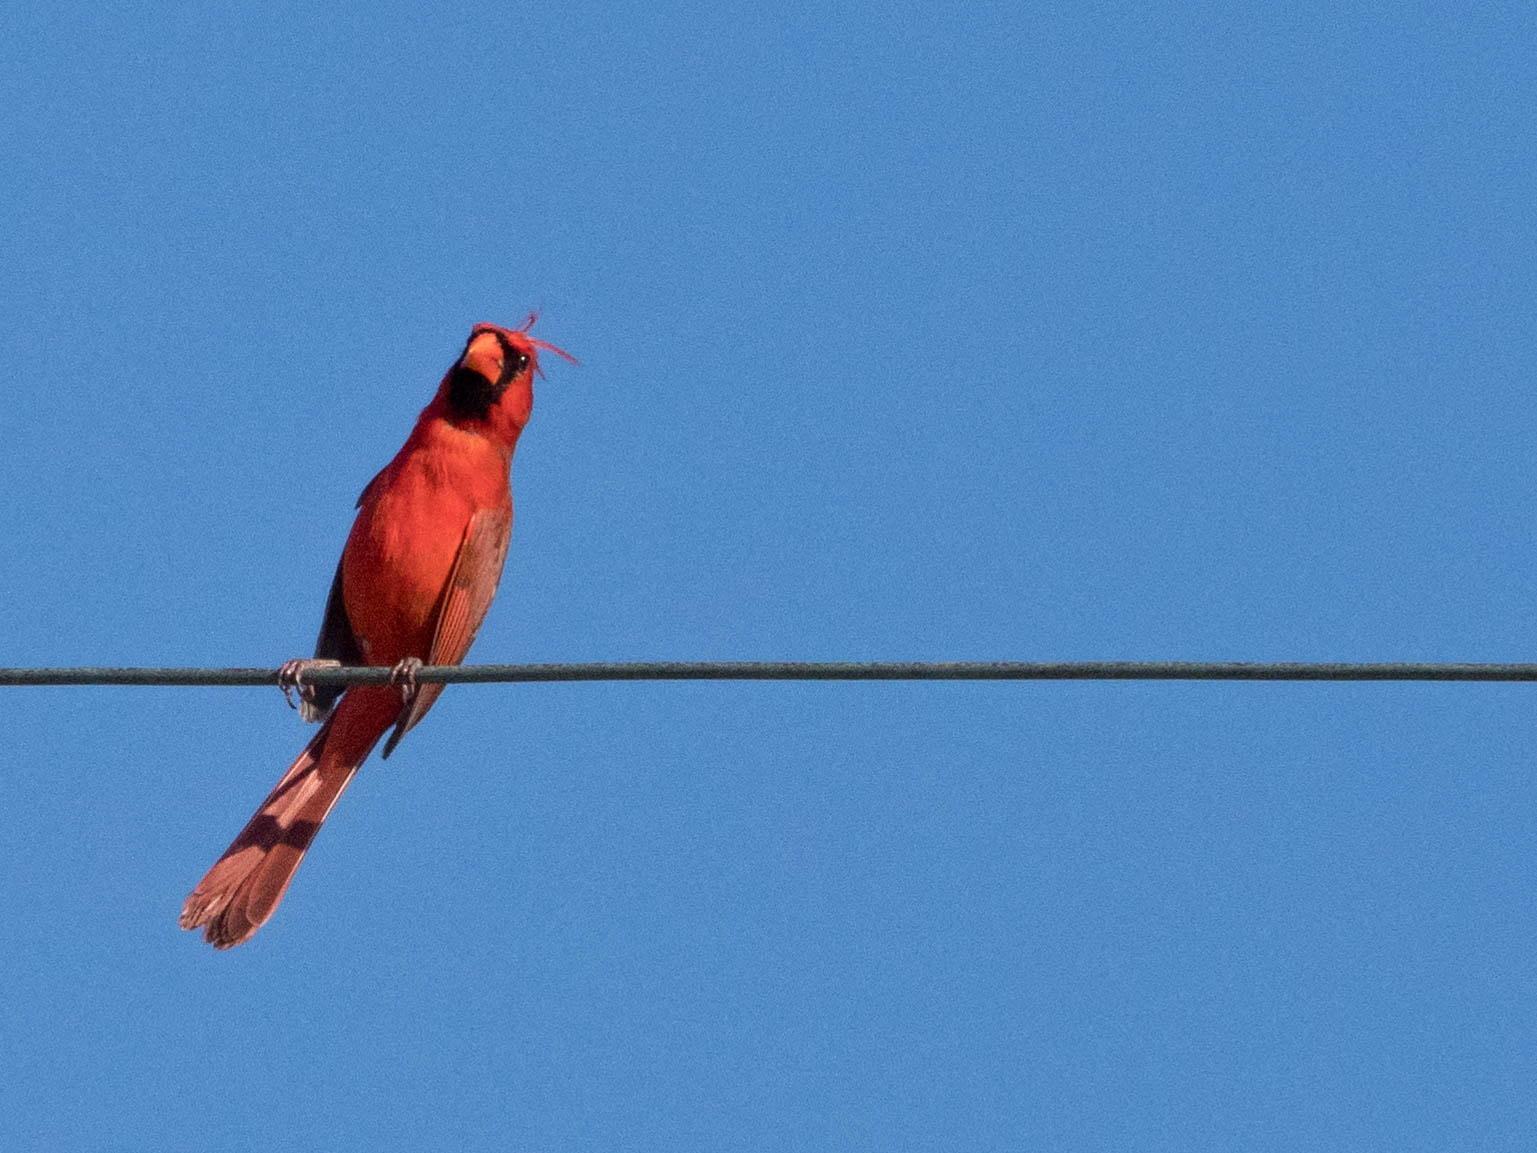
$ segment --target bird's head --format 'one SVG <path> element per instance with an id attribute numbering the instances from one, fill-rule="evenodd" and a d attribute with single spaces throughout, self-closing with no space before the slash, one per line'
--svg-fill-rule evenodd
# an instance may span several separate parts
<path id="1" fill-rule="evenodd" d="M 538 352 L 548 350 L 575 364 L 577 360 L 556 346 L 529 335 L 536 316 L 531 315 L 521 329 L 507 329 L 484 323 L 475 325 L 461 355 L 443 379 L 438 398 L 448 419 L 455 424 L 479 431 L 511 446 L 529 419 L 532 407 L 532 379 L 539 373 Z"/>

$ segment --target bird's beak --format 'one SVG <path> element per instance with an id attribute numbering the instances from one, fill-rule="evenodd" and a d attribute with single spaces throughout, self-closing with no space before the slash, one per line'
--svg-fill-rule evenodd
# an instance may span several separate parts
<path id="1" fill-rule="evenodd" d="M 492 382 L 496 382 L 500 378 L 502 366 L 502 351 L 500 343 L 492 333 L 482 333 L 472 339 L 460 361 L 461 366 L 472 370 Z"/>

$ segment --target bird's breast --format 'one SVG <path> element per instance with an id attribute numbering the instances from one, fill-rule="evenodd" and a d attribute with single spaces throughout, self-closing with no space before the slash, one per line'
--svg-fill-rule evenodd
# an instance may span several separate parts
<path id="1" fill-rule="evenodd" d="M 475 444 L 456 443 L 455 437 L 414 437 L 366 495 L 347 543 L 343 561 L 343 593 L 350 623 L 369 664 L 392 664 L 409 655 L 427 660 L 442 594 L 451 574 L 470 518 L 480 509 L 509 501 L 505 459 L 483 459 Z"/>

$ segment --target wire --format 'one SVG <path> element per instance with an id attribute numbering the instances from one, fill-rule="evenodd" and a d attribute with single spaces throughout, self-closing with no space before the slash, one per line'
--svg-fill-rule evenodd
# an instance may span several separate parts
<path id="1" fill-rule="evenodd" d="M 1067 662 L 658 662 L 443 666 L 422 666 L 415 676 L 423 683 L 474 683 L 691 680 L 820 681 L 1182 680 L 1186 681 L 1398 681 L 1537 682 L 1537 664 L 1393 662 L 1358 663 L 1143 661 Z M 107 685 L 176 686 L 276 686 L 278 670 L 262 668 L 69 667 L 65 668 L 0 668 L 0 687 Z M 306 668 L 302 683 L 319 686 L 388 684 L 392 673 L 388 667 L 330 667 Z"/>

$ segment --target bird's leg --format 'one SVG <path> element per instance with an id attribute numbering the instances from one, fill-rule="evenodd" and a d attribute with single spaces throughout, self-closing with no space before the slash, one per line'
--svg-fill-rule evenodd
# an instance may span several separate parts
<path id="1" fill-rule="evenodd" d="M 297 708 L 292 694 L 296 689 L 300 701 L 307 704 L 313 702 L 315 686 L 303 684 L 302 679 L 304 673 L 313 669 L 324 667 L 341 667 L 341 661 L 332 659 L 292 659 L 285 662 L 278 671 L 277 682 L 291 708 Z"/>
<path id="2" fill-rule="evenodd" d="M 416 674 L 424 662 L 417 657 L 409 656 L 402 659 L 393 666 L 390 678 L 390 684 L 396 686 L 401 690 L 403 708 L 409 708 L 416 696 L 418 689 Z"/>

